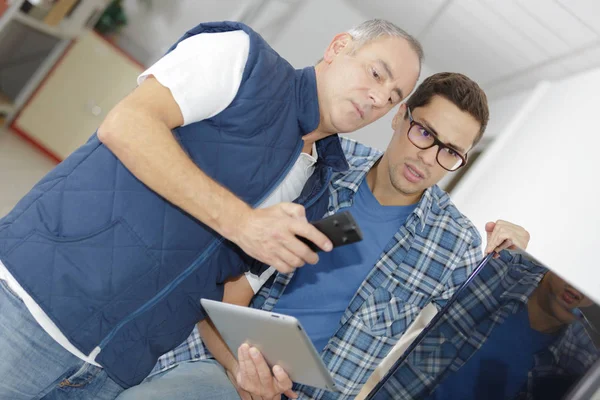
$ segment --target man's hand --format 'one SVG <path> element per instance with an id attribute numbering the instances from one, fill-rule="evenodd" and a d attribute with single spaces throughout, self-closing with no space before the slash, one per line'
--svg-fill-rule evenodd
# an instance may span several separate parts
<path id="1" fill-rule="evenodd" d="M 319 261 L 317 254 L 295 236 L 297 235 L 308 239 L 325 251 L 332 250 L 332 242 L 322 233 L 308 222 L 305 215 L 305 210 L 303 206 L 291 203 L 281 203 L 274 206 L 262 209 L 249 209 L 240 216 L 232 233 L 228 238 L 238 245 L 244 252 L 284 273 L 289 273 L 306 264 L 315 264 Z"/>
<path id="2" fill-rule="evenodd" d="M 501 250 L 508 249 L 513 250 L 517 248 L 526 249 L 530 239 L 529 233 L 522 227 L 506 221 L 499 220 L 495 222 L 488 222 L 485 227 L 487 234 L 487 245 L 485 250 L 485 254 L 488 254 L 494 251 L 498 254 Z M 500 257 L 496 253 L 495 258 Z"/>
<path id="3" fill-rule="evenodd" d="M 237 373 L 238 372 L 236 372 L 239 367 L 236 365 L 234 372 L 227 370 L 226 369 L 226 373 L 233 386 L 234 386 L 241 400 L 261 400 L 263 399 L 259 396 L 254 396 L 248 392 L 244 390 L 239 386 L 235 377 Z"/>
<path id="4" fill-rule="evenodd" d="M 238 350 L 238 364 L 236 370 L 228 374 L 239 394 L 242 400 L 279 400 L 283 394 L 290 398 L 297 398 L 297 394 L 291 390 L 293 384 L 286 372 L 279 366 L 274 366 L 271 372 L 268 365 L 259 351 L 255 348 L 250 348 L 248 344 L 243 344 Z M 233 374 L 235 380 L 231 379 Z"/>

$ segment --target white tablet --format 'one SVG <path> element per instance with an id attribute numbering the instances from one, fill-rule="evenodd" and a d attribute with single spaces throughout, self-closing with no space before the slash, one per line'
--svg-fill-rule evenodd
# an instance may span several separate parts
<path id="1" fill-rule="evenodd" d="M 279 365 L 287 372 L 291 380 L 295 382 L 331 391 L 337 391 L 333 379 L 323 363 L 319 355 L 298 320 L 293 317 L 201 298 L 201 304 L 233 354 L 237 357 L 238 347 L 245 343 L 257 348 L 270 366 Z"/>

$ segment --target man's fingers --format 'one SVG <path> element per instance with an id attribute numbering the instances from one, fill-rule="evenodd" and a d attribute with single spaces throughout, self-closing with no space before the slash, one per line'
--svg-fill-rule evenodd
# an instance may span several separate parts
<path id="1" fill-rule="evenodd" d="M 495 254 L 494 257 L 496 259 L 500 258 L 500 254 L 499 253 L 503 250 L 508 249 L 514 245 L 510 239 L 505 239 L 501 244 L 494 249 Z"/>
<path id="2" fill-rule="evenodd" d="M 239 369 L 243 378 L 244 386 L 240 383 L 241 388 L 252 393 L 252 399 L 257 399 L 268 398 L 266 399 L 280 398 L 280 394 L 285 390 L 290 389 L 292 384 L 284 370 L 278 371 L 279 376 L 285 386 L 281 388 L 279 387 L 279 381 L 274 378 L 268 365 L 261 353 L 255 348 L 244 344 L 238 348 L 238 357 Z"/>
<path id="3" fill-rule="evenodd" d="M 281 260 L 289 267 L 294 269 L 302 266 L 306 263 L 302 258 L 293 251 L 290 250 L 286 242 L 285 246 L 280 249 L 279 255 Z"/>
<path id="4" fill-rule="evenodd" d="M 270 265 L 280 272 L 286 274 L 293 272 L 296 269 L 289 265 L 284 261 L 278 258 L 276 261 L 271 263 Z"/>
<path id="5" fill-rule="evenodd" d="M 245 362 L 246 355 L 245 357 L 244 346 L 246 345 L 242 344 L 238 349 L 238 367 L 235 378 L 237 382 L 238 385 L 243 388 L 244 387 L 246 382 L 245 375 L 245 368 L 243 367 L 246 361 Z"/>
<path id="6" fill-rule="evenodd" d="M 243 389 L 254 392 L 255 386 L 259 379 L 258 374 L 256 370 L 255 365 L 250 356 L 249 351 L 250 348 L 248 344 L 242 344 L 238 350 L 238 361 L 240 374 L 241 380 L 240 385 Z"/>
<path id="7" fill-rule="evenodd" d="M 332 244 L 328 237 L 326 236 L 311 224 L 298 221 L 290 225 L 291 231 L 295 234 L 303 237 L 309 240 L 325 251 L 329 251 L 332 250 Z"/>
<path id="8" fill-rule="evenodd" d="M 496 250 L 502 243 L 506 238 L 506 234 L 504 230 L 503 225 L 501 221 L 497 221 L 494 225 L 492 232 L 488 232 L 488 236 L 487 241 L 488 241 L 485 252 L 487 254 L 498 250 Z M 487 223 L 486 226 L 487 229 Z"/>
<path id="9" fill-rule="evenodd" d="M 237 354 L 238 352 L 238 364 L 237 375 L 241 375 L 243 371 L 242 370 L 242 363 L 244 363 L 245 359 L 244 361 L 245 356 L 244 351 L 243 352 L 245 346 L 247 346 L 246 344 L 242 344 L 238 349 Z M 236 376 L 236 379 L 238 379 L 238 376 Z"/>
<path id="10" fill-rule="evenodd" d="M 304 243 L 300 240 L 295 236 L 289 241 L 285 243 L 286 248 L 292 253 L 298 257 L 302 260 L 302 265 L 307 264 L 316 264 L 319 259 L 318 255 L 313 251 Z"/>
<path id="11" fill-rule="evenodd" d="M 496 223 L 494 222 L 487 222 L 485 226 L 487 240 L 486 241 L 486 245 L 485 254 L 487 254 L 492 251 L 491 243 L 491 239 Z"/>
<path id="12" fill-rule="evenodd" d="M 512 244 L 511 240 L 505 239 L 497 246 L 490 251 L 492 251 L 496 253 L 494 256 L 496 259 L 500 257 L 499 254 L 502 250 L 509 248 Z"/>
<path id="13" fill-rule="evenodd" d="M 511 239 L 506 239 L 500 244 L 502 245 L 498 246 L 496 251 L 499 252 L 505 249 L 509 249 L 509 248 L 513 247 L 513 243 Z"/>
<path id="14" fill-rule="evenodd" d="M 241 388 L 238 383 L 237 380 L 236 376 L 230 371 L 226 369 L 226 374 L 229 379 L 235 388 L 241 400 L 253 400 L 252 395 L 248 392 Z"/>
<path id="15" fill-rule="evenodd" d="M 291 390 L 286 390 L 283 394 L 289 398 L 293 399 L 297 399 L 298 397 L 297 393 L 290 389 Z"/>
<path id="16" fill-rule="evenodd" d="M 250 354 L 254 367 L 257 372 L 258 377 L 260 384 L 263 388 L 268 389 L 273 387 L 273 378 L 269 367 L 262 355 L 255 347 L 250 349 Z M 275 395 L 275 393 L 270 393 L 271 396 Z"/>
<path id="17" fill-rule="evenodd" d="M 285 395 L 291 398 L 297 398 L 297 395 L 292 390 L 293 383 L 286 372 L 279 366 L 277 365 L 273 367 L 273 375 L 281 392 L 284 392 Z"/>
<path id="18" fill-rule="evenodd" d="M 487 254 L 493 251 L 498 252 L 507 249 L 511 249 L 520 248 L 524 249 L 527 247 L 530 237 L 529 233 L 523 227 L 503 220 L 499 220 L 494 223 L 489 221 L 486 225 L 487 241 L 488 241 L 485 252 Z"/>
<path id="19" fill-rule="evenodd" d="M 238 387 L 236 387 L 237 392 L 240 397 L 241 400 L 253 400 L 253 396 L 248 392 Z"/>

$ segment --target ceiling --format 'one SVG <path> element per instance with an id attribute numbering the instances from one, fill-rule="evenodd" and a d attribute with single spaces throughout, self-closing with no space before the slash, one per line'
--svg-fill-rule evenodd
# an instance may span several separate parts
<path id="1" fill-rule="evenodd" d="M 201 21 L 227 19 L 244 21 L 261 33 L 269 41 L 275 43 L 290 30 L 296 39 L 302 36 L 302 43 L 294 43 L 295 56 L 303 66 L 307 61 L 299 55 L 318 54 L 340 27 L 346 29 L 355 22 L 371 18 L 387 18 L 417 37 L 423 44 L 426 54 L 425 63 L 427 73 L 446 71 L 463 72 L 481 84 L 491 99 L 533 87 L 540 80 L 553 80 L 596 67 L 600 67 L 600 0 L 201 0 L 179 0 L 175 2 L 156 2 L 150 13 L 141 11 L 137 0 L 125 0 L 130 23 L 121 36 L 122 46 L 143 61 L 154 62 L 180 36 L 182 27 L 192 26 Z"/>
<path id="2" fill-rule="evenodd" d="M 434 71 L 460 71 L 470 76 L 482 85 L 491 98 L 526 89 L 541 80 L 553 80 L 596 67 L 600 67 L 600 0 L 429 0 L 425 1 L 407 0 L 344 0 L 367 18 L 385 17 L 415 35 L 423 44 L 426 54 L 425 64 Z"/>

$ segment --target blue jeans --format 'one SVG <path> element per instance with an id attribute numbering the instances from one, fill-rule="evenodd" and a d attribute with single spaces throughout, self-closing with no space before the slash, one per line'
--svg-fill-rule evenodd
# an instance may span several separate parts
<path id="1" fill-rule="evenodd" d="M 116 398 L 123 389 L 106 375 L 103 369 L 84 362 L 63 348 L 44 331 L 34 319 L 20 298 L 10 290 L 5 281 L 0 280 L 0 399 L 21 400 L 41 399 L 46 400 L 76 399 L 81 400 L 93 399 L 102 400 L 110 400 Z"/>
<path id="2" fill-rule="evenodd" d="M 116 400 L 165 400 L 169 399 L 184 400 L 201 400 L 205 399 L 216 400 L 240 399 L 235 388 L 229 380 L 222 366 L 213 360 L 204 360 L 202 361 L 192 361 L 179 363 L 174 367 L 146 378 L 141 384 L 124 391 Z"/>

